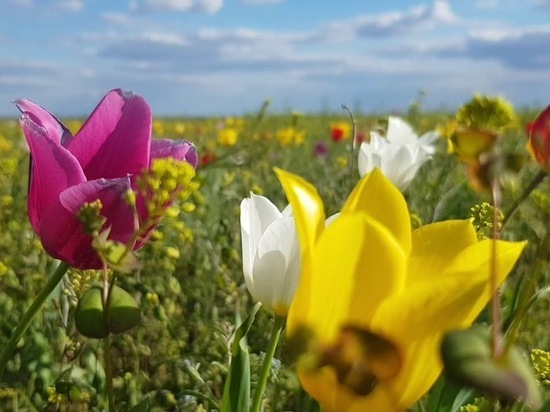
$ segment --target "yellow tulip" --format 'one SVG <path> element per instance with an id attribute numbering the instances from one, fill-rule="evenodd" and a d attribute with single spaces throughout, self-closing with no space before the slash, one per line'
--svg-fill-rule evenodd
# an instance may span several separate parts
<path id="1" fill-rule="evenodd" d="M 326 226 L 323 202 L 312 185 L 296 175 L 280 170 L 276 171 L 294 212 L 301 248 L 302 265 L 300 282 L 287 318 L 287 333 L 291 340 L 306 330 L 309 344 L 297 367 L 302 385 L 321 405 L 326 412 L 399 411 L 411 406 L 430 388 L 442 370 L 439 349 L 443 334 L 451 329 L 468 327 L 490 299 L 491 240 L 478 241 L 474 228 L 469 221 L 448 221 L 431 224 L 412 231 L 406 202 L 400 192 L 376 169 L 361 179 L 347 200 L 339 216 Z M 526 243 L 498 241 L 496 247 L 497 276 L 499 285 L 511 270 Z"/>

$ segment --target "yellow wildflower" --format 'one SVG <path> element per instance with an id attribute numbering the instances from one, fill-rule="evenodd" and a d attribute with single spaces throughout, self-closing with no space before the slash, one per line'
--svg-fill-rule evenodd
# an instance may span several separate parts
<path id="1" fill-rule="evenodd" d="M 218 131 L 218 143 L 222 146 L 233 146 L 237 143 L 238 137 L 238 133 L 236 129 L 231 127 L 226 127 Z"/>

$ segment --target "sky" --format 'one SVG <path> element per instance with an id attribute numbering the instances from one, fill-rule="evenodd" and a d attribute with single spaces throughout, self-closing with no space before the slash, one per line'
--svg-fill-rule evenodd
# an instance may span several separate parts
<path id="1" fill-rule="evenodd" d="M 103 95 L 113 88 L 131 90 L 145 97 L 157 116 L 240 115 L 256 111 L 266 99 L 272 100 L 272 111 L 338 112 L 342 103 L 361 112 L 404 111 L 421 91 L 425 92 L 424 106 L 429 109 L 454 109 L 477 92 L 503 96 L 517 106 L 546 106 L 550 101 L 550 0 L 384 0 L 0 0 L 0 116 L 18 116 L 17 110 L 11 102 L 18 98 L 28 98 L 60 116 L 83 116 L 91 112 Z"/>

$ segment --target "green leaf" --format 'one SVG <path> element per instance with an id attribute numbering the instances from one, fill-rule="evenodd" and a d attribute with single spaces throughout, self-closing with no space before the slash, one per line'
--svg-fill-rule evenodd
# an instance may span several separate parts
<path id="1" fill-rule="evenodd" d="M 149 410 L 150 404 L 150 399 L 148 396 L 143 399 L 137 404 L 132 407 L 128 412 L 146 412 Z"/>
<path id="2" fill-rule="evenodd" d="M 474 389 L 463 388 L 450 381 L 443 375 L 441 375 L 430 392 L 427 399 L 427 411 L 450 412 L 458 412 L 462 406 L 470 401 L 473 397 Z"/>
<path id="3" fill-rule="evenodd" d="M 260 305 L 258 302 L 253 308 L 251 312 L 235 331 L 234 338 L 231 349 L 231 358 L 229 370 L 225 383 L 221 407 L 221 412 L 235 412 L 248 411 L 250 403 L 250 357 L 246 340 L 246 336 L 254 320 Z"/>

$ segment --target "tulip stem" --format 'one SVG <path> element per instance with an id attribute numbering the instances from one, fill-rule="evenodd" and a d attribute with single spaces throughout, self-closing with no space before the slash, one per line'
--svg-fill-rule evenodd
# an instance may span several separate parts
<path id="1" fill-rule="evenodd" d="M 104 339 L 104 367 L 106 379 L 106 389 L 108 400 L 108 412 L 115 412 L 114 396 L 113 379 L 113 372 L 111 352 L 111 336 L 109 333 Z"/>
<path id="2" fill-rule="evenodd" d="M 269 375 L 270 375 L 273 357 L 279 340 L 280 335 L 284 327 L 286 318 L 280 316 L 276 316 L 271 334 L 270 341 L 264 358 L 260 375 L 255 390 L 251 409 L 249 410 L 252 412 L 260 412 L 264 393 Z"/>
<path id="3" fill-rule="evenodd" d="M 498 212 L 501 201 L 501 192 L 499 186 L 495 179 L 493 183 L 492 193 L 493 199 L 493 222 L 492 245 L 491 267 L 490 282 L 492 297 L 491 303 L 492 321 L 492 349 L 493 357 L 498 359 L 498 358 L 502 357 L 504 350 L 503 341 L 502 320 L 499 287 L 497 277 L 497 264 L 496 260 L 497 252 L 497 241 L 500 237 L 500 233 L 498 221 Z"/>
<path id="4" fill-rule="evenodd" d="M 64 262 L 60 262 L 54 273 L 49 278 L 45 286 L 36 298 L 23 316 L 18 325 L 10 337 L 0 356 L 0 378 L 3 374 L 8 362 L 12 356 L 21 338 L 31 324 L 34 318 L 48 299 L 50 295 L 61 281 L 66 273 L 70 266 Z"/>

